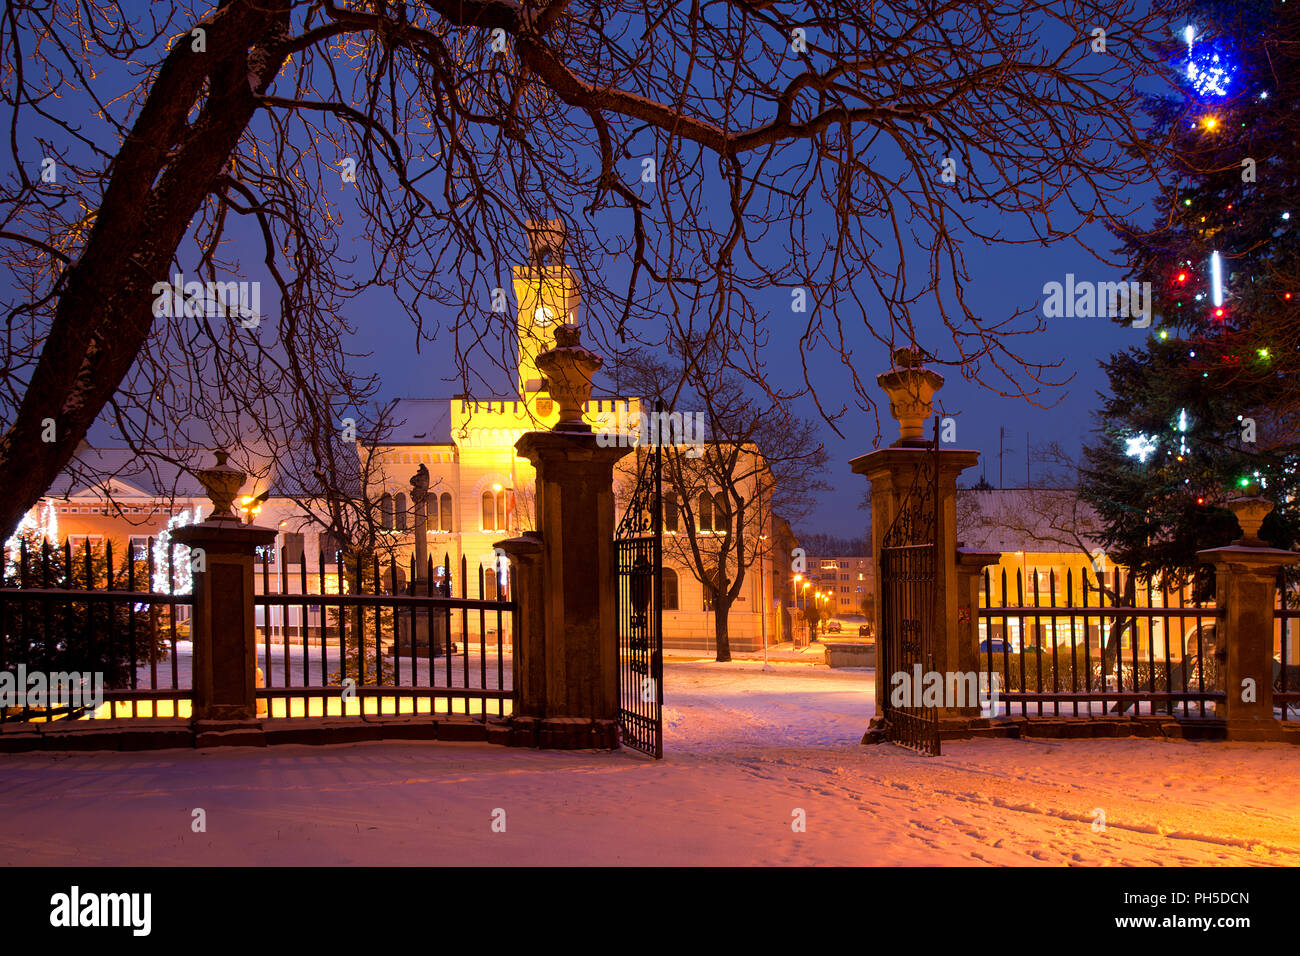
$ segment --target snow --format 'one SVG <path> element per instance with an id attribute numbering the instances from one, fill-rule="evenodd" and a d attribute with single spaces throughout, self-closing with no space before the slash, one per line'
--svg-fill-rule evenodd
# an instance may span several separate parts
<path id="1" fill-rule="evenodd" d="M 778 659 L 765 672 L 759 659 L 715 664 L 675 660 L 665 664 L 665 760 L 656 762 L 635 753 L 548 752 L 454 743 L 376 743 L 345 746 L 98 754 L 25 754 L 0 757 L 0 864 L 657 864 L 1251 864 L 1300 865 L 1300 810 L 1296 751 L 1291 745 L 1200 743 L 1171 740 L 986 740 L 947 742 L 940 758 L 925 758 L 893 746 L 858 744 L 872 712 L 870 671 L 844 671 Z M 192 810 L 205 809 L 207 832 L 192 832 Z M 492 832 L 493 812 L 505 810 L 506 832 Z M 799 809 L 806 814 L 806 833 L 791 829 Z M 1106 829 L 1093 829 L 1100 808 Z"/>

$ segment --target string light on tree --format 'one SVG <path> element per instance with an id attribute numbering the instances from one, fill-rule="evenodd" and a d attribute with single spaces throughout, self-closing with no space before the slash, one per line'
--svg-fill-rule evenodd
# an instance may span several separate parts
<path id="1" fill-rule="evenodd" d="M 190 549 L 186 546 L 172 543 L 172 532 L 177 528 L 189 525 L 197 518 L 197 508 L 193 514 L 187 509 L 170 518 L 166 527 L 162 530 L 154 541 L 153 554 L 154 563 L 153 588 L 156 593 L 191 594 L 192 581 Z M 169 567 L 169 545 L 172 561 Z M 173 566 L 175 573 L 174 582 L 171 573 Z"/>
<path id="2" fill-rule="evenodd" d="M 1137 458 L 1139 462 L 1144 464 L 1157 447 L 1157 442 L 1150 436 L 1142 434 L 1127 438 L 1125 453 L 1128 457 Z"/>
<path id="3" fill-rule="evenodd" d="M 43 542 L 58 544 L 58 526 L 57 515 L 52 502 L 47 500 L 40 504 L 34 506 L 23 516 L 13 534 L 6 540 L 5 545 L 7 557 L 5 571 L 7 575 L 17 574 L 18 570 L 18 560 L 23 539 L 28 540 L 29 547 L 33 544 L 39 546 Z"/>
<path id="4" fill-rule="evenodd" d="M 1185 66 L 1185 74 L 1193 91 L 1202 98 L 1220 98 L 1228 95 L 1232 82 L 1239 70 L 1227 39 L 1220 38 L 1197 46 L 1195 28 L 1189 24 L 1183 31 L 1188 50 Z"/>

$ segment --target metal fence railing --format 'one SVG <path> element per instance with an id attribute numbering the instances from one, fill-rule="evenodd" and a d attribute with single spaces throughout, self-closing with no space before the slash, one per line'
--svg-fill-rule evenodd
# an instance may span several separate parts
<path id="1" fill-rule="evenodd" d="M 1274 690 L 1274 703 L 1277 715 L 1284 720 L 1300 720 L 1300 653 L 1300 624 L 1294 623 L 1300 620 L 1300 609 L 1294 606 L 1295 600 L 1283 576 L 1279 575 L 1278 599 L 1274 611 L 1275 625 L 1274 646 L 1276 650 Z"/>
<path id="2" fill-rule="evenodd" d="M 255 562 L 255 592 L 248 612 L 255 622 L 258 714 L 269 717 L 359 717 L 394 714 L 463 714 L 478 719 L 513 713 L 513 611 L 504 566 L 477 569 L 476 597 L 470 597 L 466 559 L 452 575 L 448 558 L 417 578 L 413 562 L 400 574 L 395 560 L 327 564 L 323 555 L 314 569 L 282 552 Z M 0 722 L 40 722 L 121 718 L 187 719 L 191 716 L 193 660 L 190 549 L 149 538 L 122 558 L 111 542 L 20 545 L 11 552 L 6 548 L 0 590 Z"/>
<path id="3" fill-rule="evenodd" d="M 276 569 L 266 560 L 255 564 L 256 594 L 254 598 L 261 711 L 268 717 L 361 716 L 395 714 L 464 714 L 481 719 L 513 712 L 513 628 L 515 604 L 509 597 L 504 566 L 477 569 L 476 597 L 469 597 L 467 560 L 462 556 L 457 573 L 451 573 L 448 556 L 437 568 L 430 557 L 423 576 L 417 576 L 414 558 L 400 571 L 396 559 L 330 564 L 322 554 L 313 572 L 302 559 L 291 561 L 283 549 Z"/>
<path id="4" fill-rule="evenodd" d="M 999 590 L 986 570 L 981 600 L 979 658 L 981 670 L 1010 713 L 1044 715 L 1095 716 L 1124 713 L 1169 714 L 1185 718 L 1213 716 L 1212 704 L 1224 697 L 1219 685 L 1215 638 L 1221 611 L 1214 607 L 1188 606 L 1182 590 L 1157 589 L 1126 577 L 1121 569 L 1099 575 L 1096 584 L 1068 569 L 1062 581 L 1054 571 L 1032 572 L 1032 593 L 1026 594 L 1023 572 L 1016 570 L 1013 603 L 1004 567 Z"/>
<path id="5" fill-rule="evenodd" d="M 57 720 L 124 718 L 174 718 L 188 716 L 191 688 L 187 659 L 191 599 L 188 593 L 188 557 L 178 566 L 176 553 L 166 553 L 165 568 L 158 559 L 152 537 L 142 551 L 115 555 L 112 542 L 52 545 L 43 540 L 33 549 L 24 538 L 16 549 L 4 549 L 4 567 L 0 590 L 0 721 L 45 722 Z"/>

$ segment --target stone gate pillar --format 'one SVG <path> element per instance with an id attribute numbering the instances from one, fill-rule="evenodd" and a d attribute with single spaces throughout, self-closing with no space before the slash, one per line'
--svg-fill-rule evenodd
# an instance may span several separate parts
<path id="1" fill-rule="evenodd" d="M 851 469 L 871 481 L 872 511 L 872 549 L 877 597 L 873 613 L 877 645 L 876 696 L 877 714 L 872 726 L 878 726 L 891 686 L 891 675 L 884 671 L 882 643 L 885 637 L 882 619 L 884 605 L 881 551 L 886 534 L 904 506 L 920 462 L 929 454 L 930 437 L 927 432 L 933 407 L 933 397 L 944 381 L 943 376 L 921 366 L 922 356 L 919 350 L 899 349 L 892 354 L 893 368 L 876 379 L 889 396 L 891 413 L 900 425 L 900 437 L 892 445 L 850 460 Z M 970 627 L 959 626 L 959 608 L 968 602 L 958 577 L 956 513 L 956 476 L 978 463 L 979 454 L 976 450 L 946 449 L 941 446 L 936 458 L 937 488 L 935 494 L 936 550 L 935 587 L 936 614 L 932 661 L 928 668 L 943 673 L 978 669 L 972 662 L 974 648 L 969 647 Z M 979 706 L 940 709 L 939 716 L 946 719 L 979 716 Z"/>
<path id="2" fill-rule="evenodd" d="M 1222 612 L 1216 636 L 1215 656 L 1219 667 L 1217 687 L 1225 693 L 1224 701 L 1216 705 L 1216 716 L 1225 720 L 1228 740 L 1281 740 L 1283 728 L 1273 714 L 1273 652 L 1276 630 L 1274 611 L 1279 568 L 1300 562 L 1300 553 L 1271 548 L 1257 536 L 1260 526 L 1274 504 L 1254 494 L 1227 502 L 1243 530 L 1243 537 L 1225 547 L 1198 551 L 1198 558 L 1216 568 L 1216 604 Z"/>
<path id="3" fill-rule="evenodd" d="M 230 508 L 246 476 L 225 463 L 229 454 L 219 450 L 216 467 L 196 472 L 215 508 L 206 521 L 174 530 L 173 540 L 192 549 L 193 613 L 190 630 L 193 643 L 192 720 L 201 743 L 203 731 L 236 729 L 240 722 L 256 720 L 255 672 L 254 557 L 256 547 L 273 545 L 277 531 L 243 524 Z"/>
<path id="4" fill-rule="evenodd" d="M 552 430 L 525 433 L 515 445 L 519 455 L 531 461 L 536 470 L 536 531 L 526 536 L 497 543 L 512 559 L 518 609 L 515 661 L 516 710 L 511 729 L 517 742 L 557 748 L 617 748 L 618 678 L 616 575 L 613 538 L 615 532 L 614 465 L 632 449 L 601 447 L 589 426 L 582 422 L 583 406 L 591 391 L 591 379 L 602 360 L 579 344 L 578 327 L 569 324 L 556 329 L 556 347 L 538 356 L 537 365 L 546 375 L 547 390 L 560 406 L 560 420 Z"/>

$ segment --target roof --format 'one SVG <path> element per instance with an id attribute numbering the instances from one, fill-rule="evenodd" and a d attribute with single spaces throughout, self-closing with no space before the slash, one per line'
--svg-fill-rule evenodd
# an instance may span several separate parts
<path id="1" fill-rule="evenodd" d="M 405 398 L 396 400 L 393 404 L 391 418 L 391 432 L 383 444 L 452 444 L 451 425 L 451 399 Z"/>
<path id="2" fill-rule="evenodd" d="M 130 447 L 94 448 L 83 446 L 46 492 L 47 497 L 101 496 L 105 485 L 109 485 L 114 495 L 128 497 L 137 495 L 154 499 L 187 498 L 206 499 L 206 492 L 192 472 L 213 466 L 216 458 L 212 453 L 187 449 L 160 449 L 147 456 L 138 456 Z M 232 455 L 231 465 L 248 473 L 254 490 L 269 489 L 273 497 L 311 497 L 318 493 L 320 482 L 306 444 L 297 443 L 285 454 L 274 456 L 263 450 L 245 450 Z M 360 463 L 355 445 L 331 435 L 335 466 L 340 473 L 340 485 L 346 493 L 358 494 L 361 486 Z"/>
<path id="3" fill-rule="evenodd" d="M 55 480 L 46 492 L 47 496 L 58 498 L 97 493 L 106 481 L 118 486 L 118 493 L 129 495 L 133 493 L 149 497 L 204 497 L 204 492 L 198 480 L 173 462 L 137 456 L 131 448 L 94 448 L 84 447 L 75 454 L 72 462 Z M 164 452 L 164 456 L 178 458 L 183 456 Z"/>
<path id="4" fill-rule="evenodd" d="M 1101 523 L 1095 511 L 1078 497 L 1077 489 L 1026 488 L 993 490 L 959 490 L 957 506 L 958 540 L 968 547 L 983 550 L 1010 552 L 1070 553 L 1092 552 L 1102 546 L 1099 538 Z"/>

